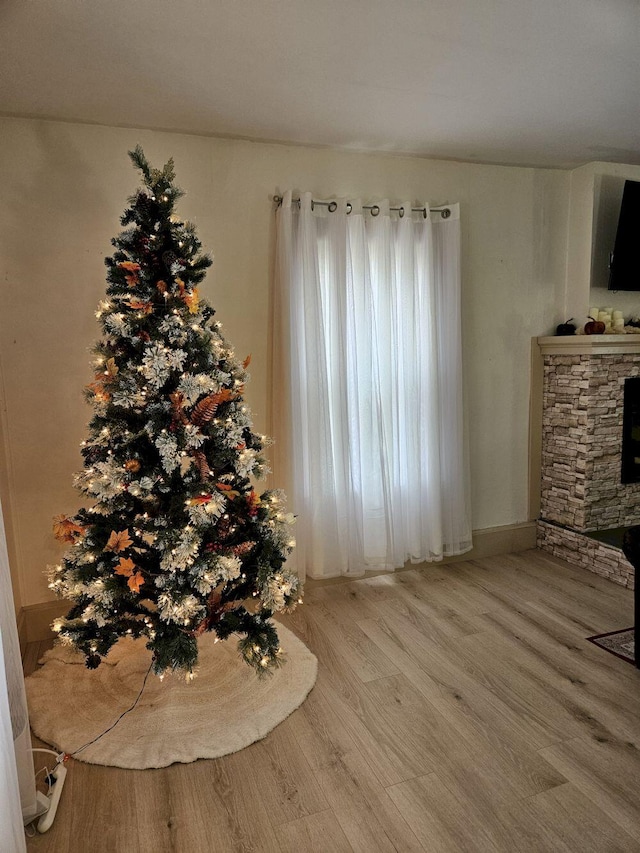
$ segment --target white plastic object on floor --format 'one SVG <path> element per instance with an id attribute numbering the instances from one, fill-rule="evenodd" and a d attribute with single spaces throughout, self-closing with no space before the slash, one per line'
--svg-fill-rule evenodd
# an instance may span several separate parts
<path id="1" fill-rule="evenodd" d="M 56 780 L 52 787 L 51 793 L 48 798 L 49 802 L 49 806 L 47 812 L 39 819 L 37 826 L 38 833 L 45 833 L 52 825 L 55 817 L 67 772 L 66 768 L 62 763 L 57 765 L 51 774 Z"/>
<path id="2" fill-rule="evenodd" d="M 37 791 L 36 794 L 36 799 L 32 810 L 23 810 L 23 821 L 25 826 L 29 825 L 47 812 L 50 804 L 49 799 L 44 793 Z"/>

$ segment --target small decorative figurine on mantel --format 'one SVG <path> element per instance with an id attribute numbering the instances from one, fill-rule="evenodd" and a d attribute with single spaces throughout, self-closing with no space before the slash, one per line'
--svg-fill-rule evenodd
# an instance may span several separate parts
<path id="1" fill-rule="evenodd" d="M 561 324 L 556 327 L 556 336 L 570 336 L 576 334 L 576 326 L 573 322 L 573 318 L 570 319 Z"/>
<path id="2" fill-rule="evenodd" d="M 604 334 L 606 329 L 606 323 L 590 316 L 588 321 L 584 327 L 584 333 L 587 335 L 597 335 Z"/>

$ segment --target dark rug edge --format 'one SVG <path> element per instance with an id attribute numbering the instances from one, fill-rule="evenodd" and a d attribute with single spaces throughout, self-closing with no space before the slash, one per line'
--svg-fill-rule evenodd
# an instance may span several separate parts
<path id="1" fill-rule="evenodd" d="M 629 632 L 634 630 L 634 626 L 631 627 L 603 633 L 586 638 L 586 640 L 594 644 L 599 648 L 612 655 L 635 666 L 635 659 L 624 655 L 610 649 L 600 643 L 596 642 L 600 639 Z"/>

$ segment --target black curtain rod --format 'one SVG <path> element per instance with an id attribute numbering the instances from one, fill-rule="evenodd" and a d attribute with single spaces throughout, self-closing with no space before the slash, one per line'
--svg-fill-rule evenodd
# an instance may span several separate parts
<path id="1" fill-rule="evenodd" d="M 311 209 L 313 210 L 314 206 L 324 206 L 328 208 L 329 212 L 335 212 L 337 209 L 337 201 L 323 201 L 311 200 Z M 440 213 L 442 218 L 447 220 L 451 215 L 451 211 L 449 207 L 443 206 L 439 207 L 428 208 L 432 211 Z M 362 205 L 363 209 L 370 210 L 373 216 L 379 215 L 380 211 L 380 207 L 376 204 L 372 205 Z M 427 207 L 412 208 L 411 212 L 422 213 L 425 219 L 427 218 Z M 404 215 L 405 211 L 404 207 L 389 207 L 390 211 L 395 211 L 399 212 L 401 219 Z M 281 206 L 284 197 L 275 195 L 273 199 L 277 206 Z M 300 198 L 292 198 L 292 204 L 300 205 Z M 352 209 L 352 205 L 347 201 L 347 214 L 351 213 Z"/>

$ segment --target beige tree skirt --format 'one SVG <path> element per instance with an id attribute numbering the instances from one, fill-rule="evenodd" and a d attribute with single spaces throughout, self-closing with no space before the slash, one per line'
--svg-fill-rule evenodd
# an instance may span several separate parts
<path id="1" fill-rule="evenodd" d="M 292 632 L 278 624 L 278 633 L 287 662 L 271 676 L 260 679 L 238 654 L 235 637 L 215 644 L 212 634 L 203 635 L 199 641 L 199 667 L 197 677 L 187 685 L 183 676 L 171 675 L 162 680 L 150 673 L 139 702 L 108 734 L 77 755 L 77 759 L 90 763 L 136 769 L 163 767 L 176 762 L 188 763 L 199 758 L 215 758 L 239 750 L 262 738 L 301 705 L 315 683 L 317 671 L 317 659 Z M 150 663 L 150 655 L 144 639 L 118 641 L 99 669 L 89 670 L 84 665 L 84 659 L 71 649 L 58 645 L 44 655 L 44 665 L 26 680 L 31 725 L 36 736 L 60 750 L 70 754 L 109 727 L 136 700 Z"/>

